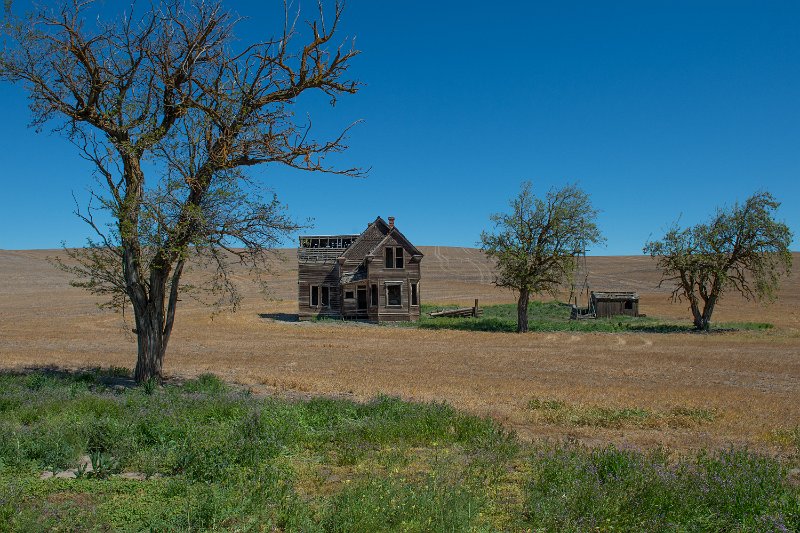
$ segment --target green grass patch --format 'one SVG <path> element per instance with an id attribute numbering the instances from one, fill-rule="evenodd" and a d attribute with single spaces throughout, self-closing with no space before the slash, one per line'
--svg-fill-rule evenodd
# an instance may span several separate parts
<path id="1" fill-rule="evenodd" d="M 611 447 L 598 450 L 589 450 L 573 447 L 544 447 L 532 456 L 533 474 L 527 485 L 525 514 L 532 527 L 550 531 L 795 531 L 800 523 L 800 502 L 797 491 L 784 482 L 785 473 L 776 461 L 740 449 L 733 449 L 713 454 L 704 453 L 675 462 L 665 453 L 657 451 L 648 454 Z"/>
<path id="2" fill-rule="evenodd" d="M 666 427 L 676 428 L 683 427 L 690 427 L 713 422 L 717 415 L 714 411 L 700 408 L 692 408 L 679 406 L 665 411 L 656 411 L 633 407 L 610 407 L 567 403 L 561 400 L 533 398 L 527 403 L 533 420 L 555 425 L 612 428 L 639 428 L 652 429 Z"/>
<path id="3" fill-rule="evenodd" d="M 492 421 L 464 414 L 443 403 L 411 403 L 383 396 L 366 403 L 321 398 L 297 401 L 257 397 L 229 386 L 211 374 L 187 382 L 156 387 L 112 388 L 105 385 L 116 372 L 0 374 L 0 530 L 213 530 L 366 531 L 623 530 L 727 530 L 800 529 L 800 489 L 788 482 L 783 464 L 745 450 L 681 457 L 614 449 L 593 450 L 570 444 L 525 444 Z M 531 399 L 530 410 L 591 425 L 630 424 L 666 416 L 702 416 L 698 411 L 655 413 L 638 409 L 579 408 L 554 399 Z M 73 479 L 39 479 L 42 472 L 75 468 L 80 457 L 88 454 L 102 472 Z M 123 479 L 118 472 L 145 474 L 145 479 Z"/>
<path id="4" fill-rule="evenodd" d="M 534 332 L 601 332 L 612 333 L 627 332 L 650 333 L 670 333 L 693 332 L 694 328 L 688 321 L 680 322 L 666 321 L 653 317 L 641 317 L 619 316 L 608 318 L 570 320 L 570 307 L 558 301 L 543 302 L 534 301 L 529 304 L 528 317 L 528 330 Z M 516 304 L 502 304 L 482 306 L 483 315 L 477 318 L 437 317 L 430 317 L 428 313 L 457 307 L 431 304 L 422 304 L 420 320 L 412 326 L 424 329 L 448 329 L 472 331 L 505 332 L 515 332 L 517 328 L 517 313 Z M 774 326 L 768 323 L 732 322 L 730 323 L 712 323 L 711 331 L 765 330 Z"/>
<path id="5" fill-rule="evenodd" d="M 766 441 L 780 446 L 784 448 L 794 449 L 797 456 L 800 457 L 800 425 L 790 428 L 781 428 L 773 430 L 767 437 Z"/>

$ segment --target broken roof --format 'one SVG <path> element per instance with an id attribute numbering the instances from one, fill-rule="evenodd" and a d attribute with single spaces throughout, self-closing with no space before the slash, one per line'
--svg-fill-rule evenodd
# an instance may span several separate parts
<path id="1" fill-rule="evenodd" d="M 365 267 L 362 263 L 355 271 L 343 273 L 339 280 L 342 285 L 353 283 L 366 279 L 367 272 Z"/>

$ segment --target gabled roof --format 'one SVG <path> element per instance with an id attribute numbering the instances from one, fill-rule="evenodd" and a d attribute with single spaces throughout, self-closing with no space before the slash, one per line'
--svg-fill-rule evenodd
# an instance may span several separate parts
<path id="1" fill-rule="evenodd" d="M 372 255 L 391 237 L 406 249 L 413 255 L 423 256 L 422 252 L 409 241 L 396 227 L 390 228 L 388 224 L 379 216 L 373 222 L 369 224 L 366 230 L 359 235 L 349 248 L 340 256 L 346 259 L 362 260 L 366 257 Z"/>
<path id="2" fill-rule="evenodd" d="M 391 238 L 392 238 L 399 243 L 406 249 L 410 251 L 412 256 L 418 255 L 419 256 L 423 256 L 420 250 L 415 247 L 396 227 L 389 229 L 387 224 L 387 234 L 378 244 L 371 249 L 368 255 L 372 256 L 379 249 Z M 378 218 L 382 223 L 383 221 L 379 216 Z"/>

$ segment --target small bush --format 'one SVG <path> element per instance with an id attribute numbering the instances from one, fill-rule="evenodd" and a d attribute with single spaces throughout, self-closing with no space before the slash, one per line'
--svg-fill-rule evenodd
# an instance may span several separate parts
<path id="1" fill-rule="evenodd" d="M 35 372 L 28 375 L 25 381 L 27 388 L 33 391 L 38 391 L 46 387 L 54 387 L 58 385 L 57 379 L 41 372 Z"/>
<path id="2" fill-rule="evenodd" d="M 183 386 L 183 389 L 188 392 L 211 394 L 217 394 L 227 392 L 229 389 L 225 383 L 213 374 L 208 373 L 200 375 L 196 380 L 187 381 Z"/>

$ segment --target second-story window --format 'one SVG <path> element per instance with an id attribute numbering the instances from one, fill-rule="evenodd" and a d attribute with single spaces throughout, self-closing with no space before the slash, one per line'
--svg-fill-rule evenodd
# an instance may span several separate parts
<path id="1" fill-rule="evenodd" d="M 404 253 L 402 247 L 387 247 L 385 250 L 385 268 L 391 268 L 404 269 Z"/>

